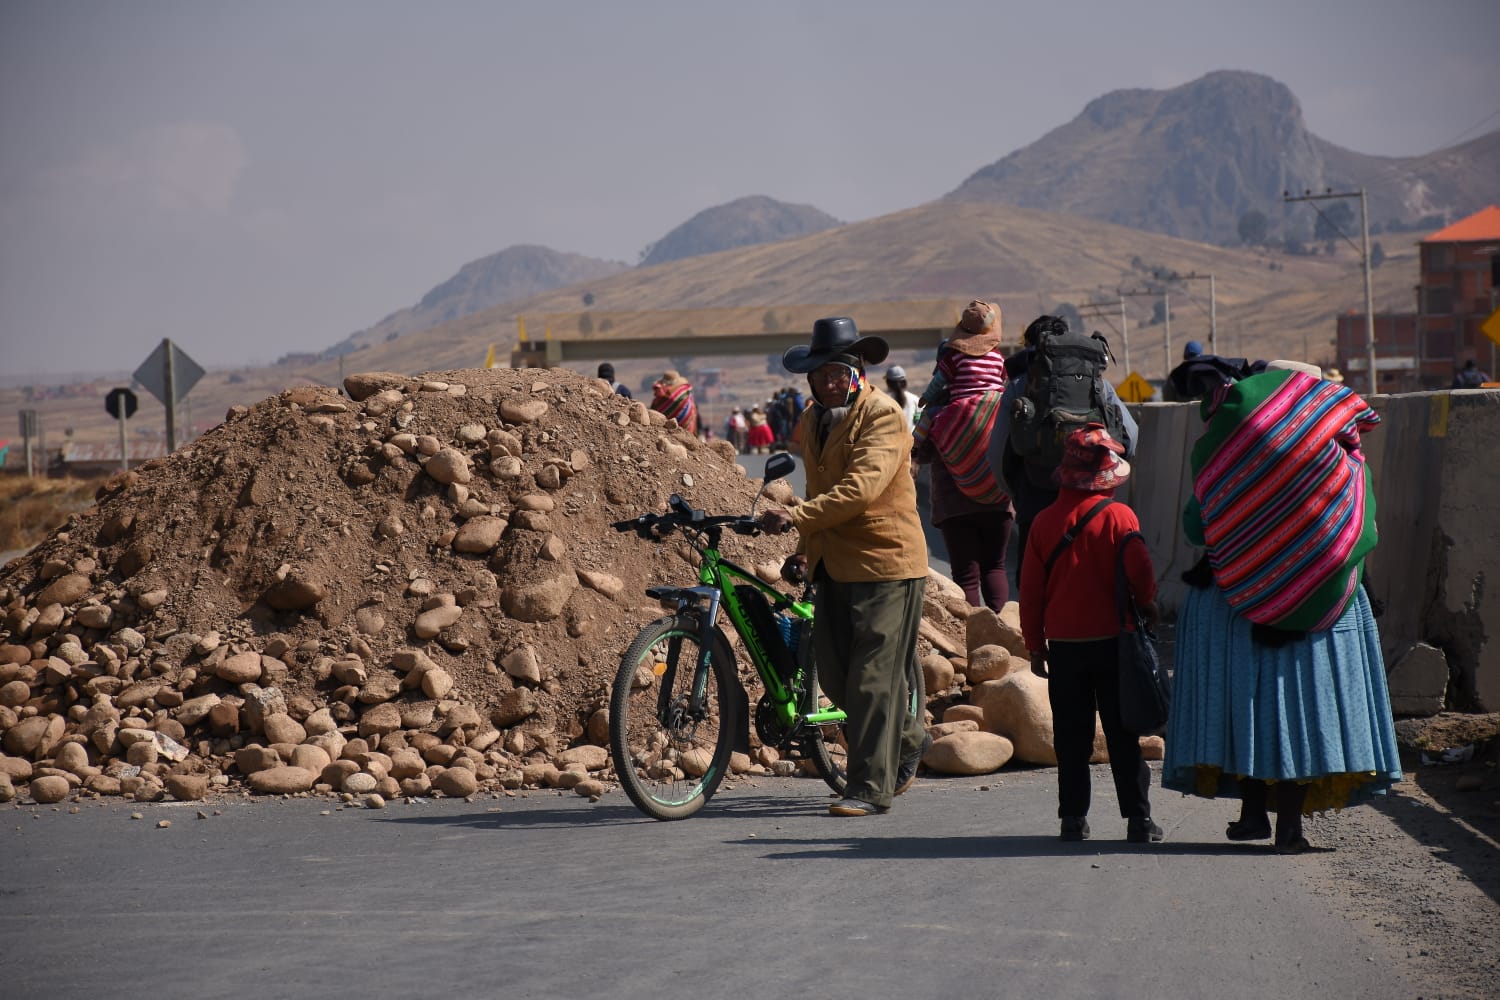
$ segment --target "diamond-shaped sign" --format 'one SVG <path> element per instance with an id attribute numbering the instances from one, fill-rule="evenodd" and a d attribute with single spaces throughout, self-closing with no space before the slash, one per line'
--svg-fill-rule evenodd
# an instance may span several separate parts
<path id="1" fill-rule="evenodd" d="M 1155 390 L 1142 376 L 1132 370 L 1116 387 L 1118 393 L 1121 399 L 1126 402 L 1139 403 L 1149 401 L 1155 394 Z"/>
<path id="2" fill-rule="evenodd" d="M 1480 330 L 1493 342 L 1500 346 L 1500 309 L 1496 309 L 1480 326 Z"/>
<path id="3" fill-rule="evenodd" d="M 133 374 L 134 379 L 165 405 L 181 401 L 206 372 L 169 339 L 164 339 Z M 172 370 L 173 400 L 167 399 L 168 365 L 170 357 Z"/>

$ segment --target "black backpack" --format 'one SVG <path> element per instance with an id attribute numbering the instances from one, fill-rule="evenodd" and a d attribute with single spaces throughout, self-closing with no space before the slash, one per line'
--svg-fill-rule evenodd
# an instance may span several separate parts
<path id="1" fill-rule="evenodd" d="M 1103 423 L 1115 439 L 1123 442 L 1123 424 L 1115 407 L 1108 404 L 1102 375 L 1111 356 L 1106 339 L 1097 331 L 1089 336 L 1062 328 L 1042 332 L 1027 369 L 1025 390 L 1012 415 L 1009 440 L 1011 449 L 1024 460 L 1028 478 L 1036 485 L 1052 487 L 1051 472 L 1062 462 L 1064 441 L 1070 432 L 1089 422 Z"/>

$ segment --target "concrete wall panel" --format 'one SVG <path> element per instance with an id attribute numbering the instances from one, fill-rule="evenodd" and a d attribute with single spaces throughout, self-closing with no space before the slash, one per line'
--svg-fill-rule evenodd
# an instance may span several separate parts
<path id="1" fill-rule="evenodd" d="M 1378 396 L 1370 400 L 1383 422 L 1363 439 L 1375 489 L 1380 542 L 1368 563 L 1372 596 L 1387 606 L 1379 622 L 1387 665 L 1418 641 L 1442 648 L 1453 670 L 1456 707 L 1500 712 L 1500 525 L 1500 393 L 1491 389 Z M 1184 587 L 1179 577 L 1202 553 L 1187 543 L 1181 531 L 1181 512 L 1191 493 L 1190 452 L 1202 429 L 1197 403 L 1132 405 L 1141 430 L 1131 482 L 1123 497 L 1137 511 L 1157 569 L 1162 612 L 1170 617 L 1181 606 Z"/>

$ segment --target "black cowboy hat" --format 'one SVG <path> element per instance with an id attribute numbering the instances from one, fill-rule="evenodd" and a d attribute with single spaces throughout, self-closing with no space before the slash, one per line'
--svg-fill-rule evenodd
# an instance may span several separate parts
<path id="1" fill-rule="evenodd" d="M 828 362 L 845 358 L 876 364 L 882 362 L 890 352 L 887 342 L 878 336 L 860 336 L 853 320 L 847 317 L 821 318 L 815 321 L 810 345 L 798 345 L 787 350 L 783 356 L 783 365 L 789 371 L 797 373 L 810 373 Z"/>

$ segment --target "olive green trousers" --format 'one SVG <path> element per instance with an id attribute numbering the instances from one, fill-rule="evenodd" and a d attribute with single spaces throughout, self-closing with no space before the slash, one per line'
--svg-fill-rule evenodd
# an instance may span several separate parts
<path id="1" fill-rule="evenodd" d="M 848 785 L 845 795 L 884 808 L 892 803 L 900 757 L 920 749 L 925 730 L 921 709 L 914 717 L 907 709 L 909 698 L 906 669 L 914 657 L 926 579 L 846 583 L 820 576 L 816 587 L 814 641 L 819 683 L 832 702 L 847 713 Z"/>

